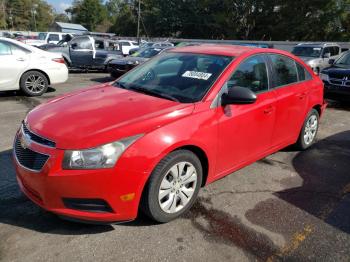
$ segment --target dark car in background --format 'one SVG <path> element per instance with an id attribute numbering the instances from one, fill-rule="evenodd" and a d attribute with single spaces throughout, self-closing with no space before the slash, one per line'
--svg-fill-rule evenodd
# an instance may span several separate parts
<path id="1" fill-rule="evenodd" d="M 331 66 L 325 69 L 320 73 L 320 77 L 323 81 L 325 86 L 325 95 L 330 98 L 333 98 L 339 100 L 350 100 L 350 50 L 341 55 L 341 57 L 336 60 L 330 59 L 329 63 Z"/>
<path id="2" fill-rule="evenodd" d="M 122 57 L 118 59 L 112 60 L 108 65 L 108 70 L 110 73 L 112 77 L 116 78 L 120 76 L 130 70 L 136 66 L 145 62 L 151 58 L 169 48 L 165 47 L 151 47 L 142 50 L 131 55 L 126 57 Z"/>
<path id="3" fill-rule="evenodd" d="M 117 41 L 103 38 L 95 37 L 86 35 L 82 36 L 78 36 L 73 38 L 69 41 L 62 41 L 56 45 L 46 45 L 43 49 L 48 52 L 61 53 L 68 67 L 70 68 L 91 69 L 106 70 L 108 63 L 112 60 L 118 58 L 123 57 L 120 45 Z"/>

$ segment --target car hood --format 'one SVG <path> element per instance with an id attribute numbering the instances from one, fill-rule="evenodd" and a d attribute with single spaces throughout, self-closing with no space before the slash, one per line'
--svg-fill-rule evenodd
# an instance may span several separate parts
<path id="1" fill-rule="evenodd" d="M 350 77 L 350 66 L 348 65 L 334 65 L 332 66 L 327 68 L 322 71 L 322 73 L 326 73 L 327 74 L 332 78 L 337 78 Z"/>
<path id="2" fill-rule="evenodd" d="M 131 57 L 127 57 L 119 59 L 115 59 L 110 62 L 110 64 L 119 65 L 124 65 L 128 63 L 129 62 L 131 62 L 136 63 L 134 62 L 142 63 L 148 60 L 149 58 L 138 57 L 134 57 L 130 56 Z"/>
<path id="3" fill-rule="evenodd" d="M 33 132 L 48 139 L 55 141 L 57 148 L 66 149 L 79 149 L 90 148 L 131 136 L 140 134 L 144 134 L 192 113 L 194 108 L 194 104 L 184 104 L 135 92 L 115 87 L 109 84 L 94 87 L 62 96 L 52 100 L 33 109 L 27 116 L 25 121 L 29 129 Z"/>
<path id="4" fill-rule="evenodd" d="M 306 63 L 312 60 L 314 60 L 318 58 L 316 57 L 307 57 L 299 56 L 300 60 L 301 59 Z"/>

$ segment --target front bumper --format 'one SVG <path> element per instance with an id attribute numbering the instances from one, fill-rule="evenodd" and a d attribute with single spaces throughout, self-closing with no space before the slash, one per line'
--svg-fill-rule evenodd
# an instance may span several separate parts
<path id="1" fill-rule="evenodd" d="M 87 170 L 63 170 L 61 167 L 64 151 L 59 149 L 51 148 L 34 143 L 30 145 L 32 151 L 46 154 L 50 156 L 46 163 L 40 171 L 29 170 L 18 162 L 15 151 L 13 155 L 17 179 L 20 188 L 25 195 L 35 203 L 46 210 L 71 219 L 77 221 L 105 223 L 112 223 L 120 221 L 129 221 L 137 218 L 138 207 L 144 183 L 147 176 L 146 174 L 130 170 L 125 170 L 115 167 L 111 169 Z M 73 205 L 67 205 L 66 199 L 90 200 L 90 199 L 102 201 L 106 203 L 110 209 L 106 210 L 92 210 L 88 211 L 75 208 Z"/>

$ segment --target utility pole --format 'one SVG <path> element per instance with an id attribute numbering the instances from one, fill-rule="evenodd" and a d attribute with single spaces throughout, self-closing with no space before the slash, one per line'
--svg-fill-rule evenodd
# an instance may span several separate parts
<path id="1" fill-rule="evenodd" d="M 31 12 L 32 10 L 32 14 L 34 22 L 34 26 L 35 32 L 37 31 L 36 18 L 36 8 L 39 6 L 37 4 L 33 5 Z"/>
<path id="2" fill-rule="evenodd" d="M 138 16 L 137 31 L 137 38 L 139 45 L 140 43 L 140 25 L 141 9 L 141 5 L 140 7 L 141 0 L 138 0 Z"/>
<path id="3" fill-rule="evenodd" d="M 10 9 L 9 12 L 9 18 L 11 25 L 11 29 L 12 31 L 14 26 L 13 23 L 13 18 L 12 13 L 12 9 Z"/>
<path id="4" fill-rule="evenodd" d="M 5 1 L 6 0 L 2 0 L 1 2 L 2 6 L 2 9 L 4 17 L 5 29 L 7 29 L 6 13 Z"/>

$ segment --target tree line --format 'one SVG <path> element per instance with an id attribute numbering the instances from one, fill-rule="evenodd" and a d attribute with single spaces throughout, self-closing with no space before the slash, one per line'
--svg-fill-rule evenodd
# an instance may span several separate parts
<path id="1" fill-rule="evenodd" d="M 140 0 L 141 11 L 140 20 L 140 31 L 142 36 L 149 37 L 167 37 L 190 38 L 218 39 L 257 40 L 323 41 L 348 41 L 350 34 L 350 0 L 199 0 Z M 35 14 L 37 31 L 45 31 L 55 21 L 71 22 L 81 24 L 91 31 L 110 32 L 122 36 L 136 36 L 139 0 L 74 0 L 71 7 L 65 10 L 64 14 L 59 14 L 44 0 L 0 0 L 0 29 L 13 27 L 17 30 L 33 30 L 34 23 L 33 5 L 35 5 Z"/>

